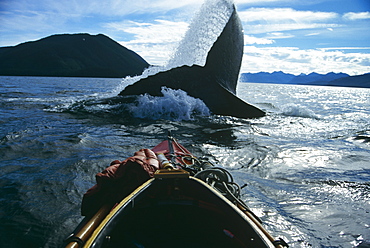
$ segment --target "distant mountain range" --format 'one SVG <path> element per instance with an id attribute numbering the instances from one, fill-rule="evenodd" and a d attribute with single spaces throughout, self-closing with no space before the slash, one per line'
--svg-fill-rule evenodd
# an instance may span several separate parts
<path id="1" fill-rule="evenodd" d="M 0 47 L 0 75 L 15 76 L 57 76 L 61 77 L 65 76 L 70 77 L 108 77 L 121 78 L 127 76 L 131 76 L 140 75 L 149 65 L 144 59 L 134 52 L 122 46 L 105 35 L 100 34 L 96 35 L 82 34 L 64 34 L 60 35 L 53 35 L 36 41 L 23 43 L 12 47 Z"/>
<path id="2" fill-rule="evenodd" d="M 337 73 L 319 74 L 314 72 L 309 74 L 301 74 L 297 76 L 279 71 L 278 72 L 268 73 L 269 72 L 249 73 L 242 73 L 240 77 L 241 82 L 267 83 L 286 84 L 312 85 L 331 86 L 356 87 L 370 88 L 370 73 L 362 75 L 354 76 L 350 76 L 344 73 Z"/>

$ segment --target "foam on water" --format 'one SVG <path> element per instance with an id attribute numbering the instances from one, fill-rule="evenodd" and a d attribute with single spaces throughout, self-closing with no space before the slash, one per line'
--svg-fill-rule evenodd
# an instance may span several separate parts
<path id="1" fill-rule="evenodd" d="M 301 117 L 308 118 L 319 119 L 317 115 L 311 110 L 307 108 L 297 104 L 292 104 L 290 103 L 283 106 L 282 107 L 282 114 L 287 115 L 285 116 Z"/>
<path id="2" fill-rule="evenodd" d="M 124 118 L 128 116 L 132 116 L 136 118 L 155 120 L 163 119 L 177 121 L 188 120 L 192 120 L 196 117 L 203 116 L 210 116 L 211 112 L 201 99 L 190 97 L 185 91 L 179 90 L 174 90 L 169 88 L 163 87 L 161 93 L 164 95 L 155 97 L 147 94 L 138 96 L 128 97 L 102 97 L 92 96 L 56 98 L 45 101 L 46 106 L 42 110 L 46 112 L 59 113 L 72 113 L 80 115 L 82 113 L 86 114 L 99 115 L 110 114 L 117 117 L 119 116 Z M 45 99 L 39 99 L 42 103 Z M 36 102 L 37 102 L 37 99 L 32 99 Z"/>
<path id="3" fill-rule="evenodd" d="M 163 86 L 161 91 L 164 97 L 154 97 L 147 94 L 140 96 L 139 97 L 136 103 L 132 104 L 129 108 L 129 110 L 133 116 L 138 118 L 157 119 L 167 119 L 179 121 L 184 120 L 191 120 L 195 116 L 209 116 L 210 112 L 209 110 L 202 100 L 188 96 L 186 92 L 181 90 L 174 90 L 164 87 Z"/>

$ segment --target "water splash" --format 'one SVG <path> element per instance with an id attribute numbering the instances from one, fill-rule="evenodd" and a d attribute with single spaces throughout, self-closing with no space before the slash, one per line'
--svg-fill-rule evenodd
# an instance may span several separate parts
<path id="1" fill-rule="evenodd" d="M 145 70 L 140 76 L 124 78 L 120 87 L 119 86 L 119 91 L 123 90 L 128 86 L 142 79 L 155 74 L 185 65 L 191 66 L 195 64 L 205 66 L 207 55 L 215 42 L 222 32 L 233 12 L 233 0 L 206 0 L 193 18 L 189 27 L 183 38 L 179 43 L 177 48 L 171 56 L 165 66 L 151 66 Z"/>
<path id="2" fill-rule="evenodd" d="M 215 42 L 222 32 L 233 12 L 233 2 L 229 0 L 207 0 L 202 5 L 198 13 L 194 16 L 189 28 L 184 37 L 180 42 L 178 47 L 167 63 L 167 68 L 172 68 L 184 65 L 190 66 L 195 64 L 205 66 L 207 55 Z"/>
<path id="3" fill-rule="evenodd" d="M 301 106 L 297 104 L 287 104 L 282 107 L 282 111 L 283 115 L 297 117 L 311 118 L 315 119 L 319 119 L 319 117 L 311 110 L 305 107 Z"/>
<path id="4" fill-rule="evenodd" d="M 209 116 L 210 112 L 204 102 L 199 99 L 188 96 L 186 92 L 181 90 L 174 90 L 163 87 L 161 91 L 164 97 L 154 97 L 147 94 L 138 97 L 137 103 L 133 104 L 129 108 L 129 110 L 133 116 L 138 118 L 159 119 L 166 119 L 179 121 L 184 120 L 192 120 L 196 116 Z"/>

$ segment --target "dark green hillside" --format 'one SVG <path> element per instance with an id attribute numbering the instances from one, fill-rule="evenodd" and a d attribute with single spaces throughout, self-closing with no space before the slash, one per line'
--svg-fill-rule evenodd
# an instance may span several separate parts
<path id="1" fill-rule="evenodd" d="M 41 39 L 37 41 L 23 43 L 13 47 L 4 47 L 0 48 L 0 75 L 17 76 L 55 76 L 78 77 L 120 77 L 140 75 L 145 68 L 150 65 L 136 53 L 122 46 L 105 35 L 73 34 L 63 34 L 61 35 L 55 35 Z"/>

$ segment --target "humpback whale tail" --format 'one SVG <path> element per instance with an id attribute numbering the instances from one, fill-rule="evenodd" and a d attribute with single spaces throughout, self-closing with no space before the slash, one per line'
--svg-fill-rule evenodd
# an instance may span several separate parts
<path id="1" fill-rule="evenodd" d="M 218 18 L 217 22 L 222 24 L 223 28 L 216 41 L 210 44 L 211 48 L 203 59 L 197 54 L 187 57 L 193 59 L 193 61 L 179 61 L 179 55 L 190 49 L 189 45 L 196 46 L 200 39 L 199 35 L 189 43 L 180 47 L 174 57 L 170 60 L 169 65 L 178 66 L 141 79 L 133 84 L 126 87 L 119 95 L 140 95 L 145 93 L 155 96 L 160 96 L 162 87 L 185 90 L 192 97 L 200 98 L 214 114 L 238 117 L 241 118 L 252 118 L 261 117 L 265 115 L 263 111 L 243 101 L 235 95 L 242 59 L 244 42 L 243 37 L 242 26 L 234 5 L 227 0 L 215 0 L 211 6 L 213 9 L 223 7 L 223 13 L 226 13 L 228 18 Z M 192 33 L 191 26 L 187 34 Z M 212 18 L 206 15 L 201 18 Z M 186 34 L 184 40 L 188 40 Z"/>

